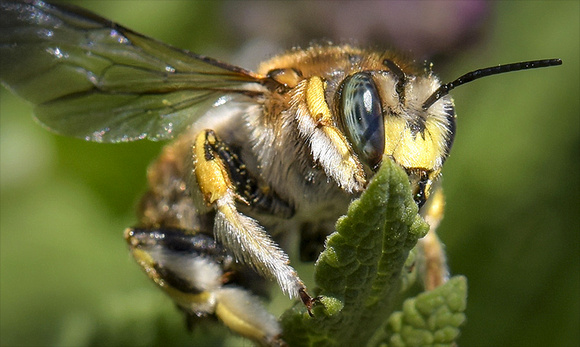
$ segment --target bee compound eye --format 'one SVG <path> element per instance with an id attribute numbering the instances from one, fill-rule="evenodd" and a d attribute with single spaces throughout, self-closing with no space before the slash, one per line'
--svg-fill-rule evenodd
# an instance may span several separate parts
<path id="1" fill-rule="evenodd" d="M 368 72 L 359 72 L 346 78 L 342 86 L 342 91 L 340 97 L 340 116 L 343 127 L 356 153 L 360 156 L 362 160 L 372 168 L 375 168 L 382 158 L 385 146 L 385 132 L 380 97 L 373 79 Z"/>

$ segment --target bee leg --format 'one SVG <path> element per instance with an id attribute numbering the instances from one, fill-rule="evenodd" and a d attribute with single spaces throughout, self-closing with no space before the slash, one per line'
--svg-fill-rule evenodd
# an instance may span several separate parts
<path id="1" fill-rule="evenodd" d="M 222 243 L 240 261 L 250 266 L 265 277 L 276 279 L 283 292 L 292 298 L 300 297 L 307 306 L 311 305 L 311 298 L 306 292 L 305 286 L 295 271 L 289 264 L 288 256 L 272 239 L 257 221 L 239 212 L 236 207 L 236 200 L 250 204 L 240 192 L 233 181 L 227 154 L 227 147 L 212 130 L 206 130 L 198 133 L 192 150 L 195 178 L 197 185 L 206 205 L 215 211 L 214 232 L 216 239 Z"/>
<path id="2" fill-rule="evenodd" d="M 265 310 L 258 298 L 234 283 L 223 283 L 225 273 L 234 274 L 246 268 L 240 268 L 231 255 L 212 237 L 201 233 L 169 228 L 148 229 L 130 228 L 125 231 L 125 236 L 134 257 L 152 280 L 172 298 L 178 307 L 185 315 L 188 329 L 192 329 L 200 318 L 215 317 L 225 324 L 229 329 L 262 345 L 274 346 L 285 345 L 280 337 L 281 329 L 275 317 Z"/>
<path id="3" fill-rule="evenodd" d="M 440 186 L 437 186 L 424 207 L 420 210 L 426 222 L 430 225 L 430 229 L 425 237 L 419 240 L 418 244 L 419 250 L 419 271 L 422 275 L 422 280 L 426 290 L 431 290 L 446 282 L 449 277 L 449 272 L 443 243 L 439 239 L 436 233 L 436 229 L 439 225 L 444 213 L 444 195 Z"/>
<path id="4" fill-rule="evenodd" d="M 185 322 L 186 328 L 189 333 L 193 333 L 193 332 L 198 324 L 200 324 L 202 320 L 203 321 L 205 317 L 201 317 L 194 313 L 176 304 L 176 308 L 184 314 L 185 318 Z"/>

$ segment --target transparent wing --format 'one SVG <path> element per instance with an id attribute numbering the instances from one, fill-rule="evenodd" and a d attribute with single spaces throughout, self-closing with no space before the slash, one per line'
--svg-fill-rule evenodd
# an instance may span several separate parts
<path id="1" fill-rule="evenodd" d="M 170 138 L 184 129 L 209 108 L 222 96 L 229 93 L 251 95 L 261 94 L 265 89 L 260 83 L 261 77 L 246 70 L 174 48 L 139 34 L 77 7 L 47 4 L 41 1 L 8 1 L 0 0 L 0 79 L 5 86 L 36 105 L 35 114 L 39 121 L 55 132 L 92 141 L 105 142 L 131 141 L 145 138 L 156 140 Z"/>

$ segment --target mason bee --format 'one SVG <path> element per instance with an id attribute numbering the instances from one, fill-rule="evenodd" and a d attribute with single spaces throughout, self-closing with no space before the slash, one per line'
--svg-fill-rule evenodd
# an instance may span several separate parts
<path id="1" fill-rule="evenodd" d="M 432 228 L 421 244 L 425 257 L 423 282 L 428 290 L 447 280 L 445 255 L 434 231 L 443 214 L 443 196 L 438 182 L 443 163 L 449 154 L 455 132 L 455 112 L 449 90 L 474 79 L 503 72 L 561 64 L 559 60 L 525 62 L 477 70 L 443 85 L 431 70 L 395 53 L 362 49 L 346 45 L 318 45 L 285 53 L 262 64 L 256 73 L 162 44 L 76 7 L 35 2 L 1 2 L 1 83 L 34 104 L 37 119 L 53 132 L 90 141 L 107 143 L 140 140 L 172 140 L 148 171 L 149 189 L 141 201 L 137 226 L 124 232 L 132 253 L 149 277 L 174 300 L 192 325 L 199 317 L 217 316 L 230 330 L 264 344 L 282 344 L 281 330 L 274 317 L 265 310 L 253 295 L 262 291 L 264 279 L 274 279 L 289 298 L 300 298 L 309 309 L 314 301 L 276 240 L 291 232 L 301 235 L 300 257 L 304 260 L 314 260 L 326 236 L 333 231 L 335 221 L 364 189 L 386 154 L 408 172 L 416 203 Z"/>

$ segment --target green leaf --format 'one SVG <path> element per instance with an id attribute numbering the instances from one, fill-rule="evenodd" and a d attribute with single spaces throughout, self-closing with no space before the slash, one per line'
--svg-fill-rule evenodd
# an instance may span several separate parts
<path id="1" fill-rule="evenodd" d="M 347 215 L 337 222 L 337 231 L 328 237 L 326 247 L 315 265 L 315 277 L 318 287 L 319 300 L 313 309 L 314 317 L 310 317 L 302 305 L 297 305 L 285 312 L 281 319 L 284 332 L 284 337 L 290 346 L 314 346 L 357 345 L 366 344 L 381 327 L 395 308 L 404 278 L 401 274 L 410 252 L 419 238 L 424 236 L 428 230 L 428 224 L 417 214 L 418 209 L 412 197 L 408 177 L 404 170 L 386 157 L 382 166 L 360 198 L 356 200 L 350 205 Z"/>
<path id="2" fill-rule="evenodd" d="M 465 314 L 467 291 L 467 279 L 463 276 L 455 276 L 443 285 L 429 292 L 421 293 L 417 297 L 408 299 L 404 302 L 402 311 L 398 311 L 392 314 L 385 328 L 386 337 L 383 341 L 390 346 L 452 346 L 459 333 L 459 327 L 465 320 Z"/>

